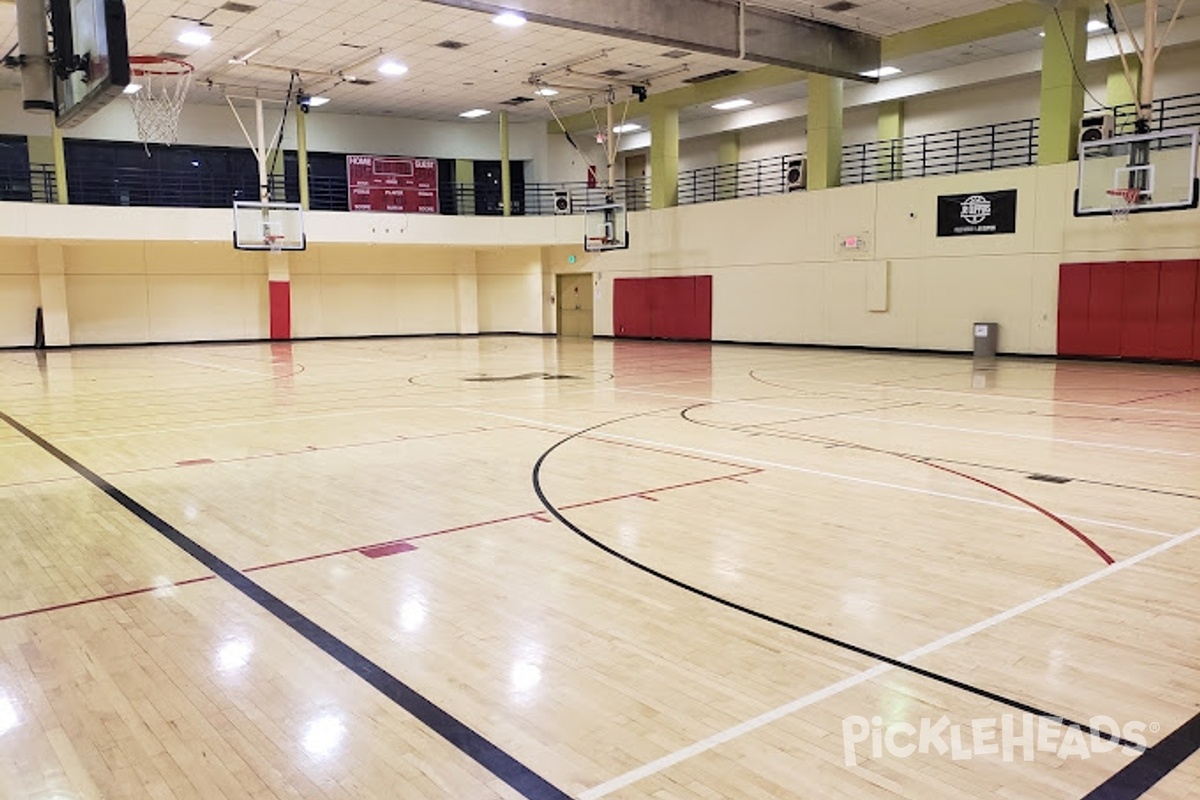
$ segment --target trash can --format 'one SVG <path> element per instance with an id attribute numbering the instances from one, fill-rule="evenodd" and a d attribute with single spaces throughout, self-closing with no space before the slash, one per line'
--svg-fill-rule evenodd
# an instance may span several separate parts
<path id="1" fill-rule="evenodd" d="M 999 327 L 998 323 L 990 322 L 977 323 L 973 324 L 973 354 L 975 358 L 994 358 L 997 353 L 998 335 Z"/>

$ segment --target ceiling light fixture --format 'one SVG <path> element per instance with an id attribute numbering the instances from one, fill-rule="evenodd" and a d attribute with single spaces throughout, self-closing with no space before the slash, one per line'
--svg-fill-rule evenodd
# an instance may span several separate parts
<path id="1" fill-rule="evenodd" d="M 485 116 L 491 113 L 489 110 L 483 109 L 473 109 L 460 113 L 458 116 L 469 119 L 473 119 Z"/>
<path id="2" fill-rule="evenodd" d="M 398 76 L 403 75 L 409 71 L 407 65 L 392 61 L 385 61 L 378 67 L 378 71 L 382 74 L 388 76 Z"/>
<path id="3" fill-rule="evenodd" d="M 892 66 L 883 66 L 877 69 L 867 71 L 860 73 L 863 77 L 874 78 L 880 78 L 887 77 L 901 73 L 899 68 Z"/>
<path id="4" fill-rule="evenodd" d="M 177 41 L 181 43 L 198 47 L 208 45 L 212 40 L 210 35 L 201 31 L 192 30 L 183 32 L 177 37 Z"/>
<path id="5" fill-rule="evenodd" d="M 543 87 L 536 90 L 535 94 L 545 97 L 550 97 L 558 95 L 559 91 L 555 89 L 548 87 Z"/>
<path id="6" fill-rule="evenodd" d="M 314 108 L 322 106 L 330 102 L 330 98 L 319 96 L 313 96 L 308 98 L 308 103 L 310 107 Z"/>
<path id="7" fill-rule="evenodd" d="M 753 101 L 742 98 L 738 98 L 713 104 L 712 108 L 716 110 L 723 111 L 738 109 L 753 105 Z"/>
<path id="8" fill-rule="evenodd" d="M 627 133 L 641 130 L 642 126 L 635 123 L 626 123 L 624 124 L 618 125 L 613 128 L 613 132 L 618 133 Z"/>
<path id="9" fill-rule="evenodd" d="M 505 11 L 495 16 L 492 21 L 497 25 L 510 28 L 517 28 L 526 24 L 527 20 L 523 15 L 513 11 Z"/>

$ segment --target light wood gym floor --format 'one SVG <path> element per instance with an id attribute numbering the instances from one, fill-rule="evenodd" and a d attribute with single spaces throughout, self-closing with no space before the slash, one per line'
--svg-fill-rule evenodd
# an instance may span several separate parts
<path id="1" fill-rule="evenodd" d="M 978 369 L 968 357 L 805 349 L 489 337 L 0 352 L 0 527 L 5 541 L 0 599 L 0 798 L 660 798 L 1196 798 L 1200 787 L 1200 370 L 1182 367 L 1006 358 Z M 1059 744 L 1074 734 L 1088 755 L 1054 752 L 873 754 L 871 741 L 847 745 L 846 720 L 879 718 L 876 727 L 947 720 L 963 729 L 1041 714 Z M 1122 744 L 1068 726 L 1105 731 L 1097 716 L 1115 721 Z"/>

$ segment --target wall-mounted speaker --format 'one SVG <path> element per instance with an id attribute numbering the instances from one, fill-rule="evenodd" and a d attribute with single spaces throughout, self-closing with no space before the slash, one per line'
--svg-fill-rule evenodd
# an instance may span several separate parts
<path id="1" fill-rule="evenodd" d="M 806 189 L 806 159 L 796 159 L 788 162 L 785 172 L 785 187 L 787 192 L 797 191 Z"/>
<path id="2" fill-rule="evenodd" d="M 554 211 L 556 215 L 568 215 L 572 213 L 573 209 L 573 205 L 570 193 L 567 191 L 556 191 L 554 194 Z"/>

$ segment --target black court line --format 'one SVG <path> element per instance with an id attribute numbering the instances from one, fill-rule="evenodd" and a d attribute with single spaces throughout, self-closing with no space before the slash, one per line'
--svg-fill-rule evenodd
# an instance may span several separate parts
<path id="1" fill-rule="evenodd" d="M 575 432 L 556 442 L 539 457 L 532 470 L 533 488 L 539 500 L 549 513 L 570 530 L 590 544 L 643 572 L 693 594 L 744 614 L 893 667 L 969 693 L 1061 725 L 1079 730 L 1085 734 L 1110 741 L 1130 750 L 1145 753 L 1149 749 L 1144 745 L 1129 741 L 1104 730 L 1091 727 L 1018 700 L 908 663 L 895 658 L 765 613 L 712 593 L 646 565 L 602 542 L 583 530 L 562 514 L 544 493 L 541 483 L 541 470 L 546 460 L 555 450 L 571 441 L 611 424 L 656 412 L 646 412 L 600 423 Z"/>
<path id="2" fill-rule="evenodd" d="M 1134 800 L 1141 797 L 1168 774 L 1200 749 L 1200 712 L 1188 721 L 1085 796 L 1082 800 Z"/>
<path id="3" fill-rule="evenodd" d="M 1 410 L 0 419 L 95 486 L 151 528 L 199 562 L 246 597 L 298 633 L 414 717 L 463 753 L 530 800 L 568 800 L 569 796 L 463 723 L 334 635 L 180 531 L 95 473 Z"/>

